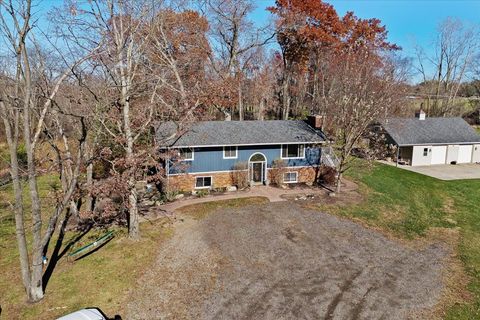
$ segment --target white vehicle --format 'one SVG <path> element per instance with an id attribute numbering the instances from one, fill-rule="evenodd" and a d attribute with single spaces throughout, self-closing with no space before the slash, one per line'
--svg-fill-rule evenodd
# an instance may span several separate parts
<path id="1" fill-rule="evenodd" d="M 61 317 L 56 320 L 107 320 L 107 319 L 104 315 L 99 309 L 93 308 L 86 308 L 69 314 Z"/>

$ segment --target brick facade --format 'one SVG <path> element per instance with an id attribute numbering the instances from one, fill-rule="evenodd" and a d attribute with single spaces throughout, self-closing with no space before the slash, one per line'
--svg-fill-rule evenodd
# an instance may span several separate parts
<path id="1" fill-rule="evenodd" d="M 193 174 L 184 174 L 169 176 L 169 189 L 188 192 L 195 190 L 196 177 L 201 177 L 212 176 L 212 188 L 223 188 L 234 185 L 231 172 L 211 172 L 213 173 Z M 298 172 L 297 181 L 299 183 L 313 183 L 316 175 L 316 168 L 312 167 L 302 167 L 298 168 L 281 168 L 282 172 Z M 270 182 L 272 179 L 271 174 L 273 169 L 269 168 L 267 171 L 267 177 Z"/>
<path id="2" fill-rule="evenodd" d="M 316 168 L 314 167 L 303 167 L 297 168 L 287 167 L 289 168 L 276 169 L 281 171 L 280 175 L 281 174 L 288 172 L 297 172 L 297 183 L 312 183 L 315 181 L 316 173 Z M 271 182 L 272 180 L 272 170 L 277 170 L 275 169 L 269 169 L 268 172 L 268 178 Z M 281 179 L 280 177 L 281 181 L 283 181 L 282 177 Z"/>
<path id="3" fill-rule="evenodd" d="M 227 187 L 233 185 L 232 181 L 232 177 L 230 172 L 221 172 L 219 173 L 215 173 L 193 174 L 184 174 L 171 176 L 167 179 L 169 179 L 169 189 L 172 190 L 186 191 L 186 192 L 194 190 L 195 188 L 196 177 L 212 177 L 212 189 Z"/>

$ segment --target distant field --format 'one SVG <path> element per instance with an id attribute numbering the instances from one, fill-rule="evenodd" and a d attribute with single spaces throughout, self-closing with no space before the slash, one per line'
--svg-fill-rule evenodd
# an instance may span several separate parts
<path id="1" fill-rule="evenodd" d="M 457 97 L 454 101 L 455 108 L 457 116 L 458 115 L 462 115 L 469 112 L 473 111 L 478 105 L 479 102 L 477 97 L 474 99 L 462 97 Z M 425 108 L 426 102 L 427 104 L 426 99 L 416 98 L 415 99 L 411 99 L 409 100 L 411 107 L 412 112 L 421 108 Z"/>

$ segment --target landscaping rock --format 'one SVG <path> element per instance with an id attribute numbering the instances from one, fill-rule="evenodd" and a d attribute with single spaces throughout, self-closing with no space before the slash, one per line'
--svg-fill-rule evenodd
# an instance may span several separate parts
<path id="1" fill-rule="evenodd" d="M 336 195 L 336 193 L 334 192 L 330 192 L 328 195 L 331 197 L 335 197 Z"/>
<path id="2" fill-rule="evenodd" d="M 231 186 L 227 187 L 227 189 L 228 192 L 233 192 L 237 191 L 237 187 L 235 186 Z"/>
<path id="3" fill-rule="evenodd" d="M 182 193 L 175 195 L 174 199 L 177 200 L 184 198 L 184 194 L 180 194 Z"/>
<path id="4" fill-rule="evenodd" d="M 151 206 L 155 205 L 155 201 L 151 200 L 143 200 L 141 203 L 142 205 L 147 206 Z"/>

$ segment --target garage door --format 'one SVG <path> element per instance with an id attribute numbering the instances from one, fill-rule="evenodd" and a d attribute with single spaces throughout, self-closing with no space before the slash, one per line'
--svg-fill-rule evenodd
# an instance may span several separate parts
<path id="1" fill-rule="evenodd" d="M 445 164 L 446 162 L 446 160 L 447 146 L 433 146 L 432 149 L 432 157 L 431 164 Z"/>
<path id="2" fill-rule="evenodd" d="M 447 164 L 449 164 L 454 161 L 458 163 L 458 159 L 459 145 L 449 145 L 448 147 L 447 160 Z"/>
<path id="3" fill-rule="evenodd" d="M 480 145 L 474 145 L 473 153 L 472 158 L 472 162 L 476 163 L 480 163 Z"/>
<path id="4" fill-rule="evenodd" d="M 470 163 L 472 158 L 472 145 L 462 145 L 459 147 L 458 162 L 459 163 Z"/>

